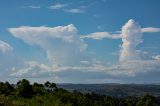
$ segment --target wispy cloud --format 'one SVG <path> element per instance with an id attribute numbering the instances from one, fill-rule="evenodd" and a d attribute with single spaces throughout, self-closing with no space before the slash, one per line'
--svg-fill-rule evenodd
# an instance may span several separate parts
<path id="1" fill-rule="evenodd" d="M 48 9 L 59 10 L 70 13 L 78 14 L 83 13 L 85 13 L 84 8 L 85 10 L 85 6 L 81 6 L 77 8 L 70 7 L 68 6 L 72 3 L 65 4 L 57 3 L 53 5 L 50 5 L 48 8 Z"/>
<path id="2" fill-rule="evenodd" d="M 61 9 L 67 6 L 67 4 L 63 4 L 57 3 L 58 4 L 51 5 L 47 8 L 51 9 Z"/>
<path id="3" fill-rule="evenodd" d="M 152 56 L 153 59 L 160 61 L 160 55 L 155 55 L 157 56 Z"/>
<path id="4" fill-rule="evenodd" d="M 96 33 L 92 33 L 87 35 L 81 35 L 82 40 L 83 39 L 88 38 L 99 40 L 101 40 L 105 38 L 112 39 L 120 39 L 120 37 L 121 39 L 120 34 L 111 34 L 108 32 L 94 32 Z"/>
<path id="5" fill-rule="evenodd" d="M 144 33 L 147 33 L 160 32 L 160 28 L 150 27 L 146 27 L 148 28 L 143 28 L 140 30 Z"/>
<path id="6" fill-rule="evenodd" d="M 73 8 L 71 9 L 64 9 L 65 12 L 72 13 L 77 13 L 75 14 L 80 13 L 84 13 L 86 12 L 82 10 L 77 8 Z"/>
<path id="7" fill-rule="evenodd" d="M 30 5 L 32 6 L 23 6 L 20 8 L 27 8 L 36 9 L 40 9 L 42 7 L 40 6 Z"/>
<path id="8" fill-rule="evenodd" d="M 0 41 L 0 52 L 5 53 L 10 51 L 14 49 L 7 43 L 1 40 Z"/>

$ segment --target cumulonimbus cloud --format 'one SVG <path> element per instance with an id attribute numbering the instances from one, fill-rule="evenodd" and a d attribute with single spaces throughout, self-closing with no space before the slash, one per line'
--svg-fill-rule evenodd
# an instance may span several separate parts
<path id="1" fill-rule="evenodd" d="M 76 27 L 72 24 L 65 26 L 51 27 L 47 27 L 43 26 L 39 27 L 34 27 L 24 26 L 16 28 L 9 28 L 9 32 L 15 37 L 20 39 L 29 44 L 39 46 L 44 49 L 47 55 L 48 59 L 55 62 L 59 64 L 64 64 L 75 63 L 79 60 L 83 50 L 85 50 L 87 46 L 82 39 L 81 40 L 77 34 L 78 29 L 77 31 Z"/>

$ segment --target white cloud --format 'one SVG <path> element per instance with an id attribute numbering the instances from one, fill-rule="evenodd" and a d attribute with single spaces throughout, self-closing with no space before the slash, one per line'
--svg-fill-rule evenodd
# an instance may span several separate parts
<path id="1" fill-rule="evenodd" d="M 123 82 L 128 81 L 134 82 L 139 79 L 142 79 L 142 81 L 151 81 L 153 77 L 158 79 L 160 73 L 159 68 L 160 70 L 160 62 L 159 55 L 144 60 L 141 56 L 142 51 L 138 52 L 137 47 L 142 41 L 142 34 L 140 25 L 133 20 L 129 20 L 122 28 L 122 31 L 120 31 L 121 35 L 115 35 L 115 37 L 111 34 L 107 32 L 99 32 L 93 33 L 83 36 L 81 36 L 82 39 L 79 38 L 80 36 L 77 35 L 78 30 L 76 29 L 74 25 L 61 26 L 55 27 L 43 27 L 45 26 L 37 27 L 26 27 L 10 28 L 9 30 L 13 35 L 15 37 L 21 39 L 25 42 L 32 45 L 36 45 L 42 47 L 45 51 L 47 55 L 48 59 L 52 59 L 52 62 L 48 64 L 41 64 L 37 62 L 26 62 L 26 66 L 18 68 L 14 68 L 10 75 L 14 77 L 42 78 L 46 78 L 52 77 L 56 79 L 60 80 L 64 82 L 66 81 L 76 82 L 78 81 L 82 83 L 85 81 L 93 81 L 95 79 L 105 81 L 108 79 L 118 80 Z M 120 61 L 117 63 L 112 65 L 106 62 L 98 61 L 95 59 L 90 60 L 84 56 L 83 52 L 87 46 L 83 40 L 85 38 L 100 39 L 107 38 L 114 39 L 118 39 L 121 37 L 122 39 L 122 46 L 120 50 Z"/>
<path id="2" fill-rule="evenodd" d="M 160 32 L 160 28 L 148 27 L 147 28 L 143 28 L 140 30 L 144 33 L 149 33 Z"/>
<path id="3" fill-rule="evenodd" d="M 12 51 L 13 49 L 9 44 L 1 40 L 0 41 L 0 52 L 5 53 Z"/>
<path id="4" fill-rule="evenodd" d="M 54 74 L 48 72 L 52 72 L 52 68 L 44 64 L 40 64 L 35 61 L 27 61 L 26 63 L 25 61 L 25 66 L 22 66 L 24 67 L 19 69 L 13 68 L 11 73 L 10 76 L 19 77 L 42 77 L 46 76 L 46 73 L 48 77 L 48 75 L 52 75 Z"/>
<path id="5" fill-rule="evenodd" d="M 82 10 L 77 8 L 73 8 L 71 9 L 64 9 L 65 12 L 78 14 L 80 13 L 84 13 L 86 12 Z"/>
<path id="6" fill-rule="evenodd" d="M 126 77 L 130 76 L 131 77 L 135 77 L 140 74 L 148 73 L 152 72 L 150 73 L 153 73 L 157 71 L 159 72 L 158 68 L 160 68 L 160 62 L 155 60 L 134 60 L 136 61 L 131 61 L 121 62 L 117 64 L 113 65 L 112 66 L 107 68 L 107 69 L 111 75 L 119 77 L 122 76 L 127 75 Z"/>
<path id="7" fill-rule="evenodd" d="M 159 56 L 152 57 L 156 60 L 154 60 L 149 58 L 145 59 L 142 58 L 142 56 L 145 52 L 137 50 L 137 48 L 136 48 L 139 44 L 143 42 L 142 37 L 142 33 L 140 25 L 136 22 L 134 20 L 130 19 L 122 28 L 121 34 L 122 40 L 122 44 L 120 52 L 120 62 L 117 64 L 109 68 L 114 71 L 111 73 L 119 76 L 120 75 L 124 76 L 126 74 L 127 76 L 131 76 L 135 78 L 141 76 L 146 75 L 146 78 L 149 72 L 151 74 L 156 73 L 160 73 L 159 69 L 160 63 L 159 61 L 157 61 L 159 58 Z"/>
<path id="8" fill-rule="evenodd" d="M 141 59 L 140 58 L 139 54 L 136 49 L 137 45 L 140 45 L 138 44 L 142 43 L 142 39 L 141 36 L 142 38 L 141 28 L 139 24 L 134 21 L 135 20 L 130 19 L 122 28 L 122 32 L 121 35 L 122 39 L 122 43 L 120 55 L 120 61 L 129 61 Z"/>
<path id="9" fill-rule="evenodd" d="M 160 73 L 160 71 L 158 70 L 156 70 L 160 68 L 160 61 L 155 60 L 141 61 L 136 61 L 121 62 L 117 64 L 109 66 L 107 64 L 95 63 L 94 62 L 87 66 L 82 64 L 78 66 L 72 66 L 50 65 L 40 64 L 36 62 L 28 62 L 26 66 L 27 67 L 22 68 L 18 70 L 18 69 L 13 70 L 13 72 L 9 75 L 13 77 L 26 78 L 50 78 L 48 77 L 57 78 L 64 82 L 70 81 L 76 83 L 78 79 L 80 83 L 84 83 L 84 81 L 92 80 L 95 79 L 100 80 L 107 79 L 111 79 L 118 80 L 123 82 L 128 78 L 133 80 L 134 81 L 138 78 L 140 78 L 136 76 L 142 76 L 145 78 L 141 78 L 144 82 L 152 79 L 151 72 L 152 74 L 156 73 Z M 96 83 L 94 82 L 88 82 L 91 83 Z M 150 76 L 149 78 L 147 77 Z"/>
<path id="10" fill-rule="evenodd" d="M 1 40 L 0 41 L 0 68 L 1 80 L 5 79 L 3 78 L 8 78 L 8 74 L 9 75 L 12 68 L 15 67 L 23 66 L 23 61 L 20 60 L 19 57 L 16 56 L 13 51 L 13 47 L 9 44 Z"/>
<path id="11" fill-rule="evenodd" d="M 160 28 L 149 27 L 145 28 L 141 28 L 134 20 L 130 19 L 128 22 L 128 24 L 127 22 L 125 27 L 127 28 L 122 28 L 124 34 L 120 34 L 123 32 L 121 31 L 116 31 L 115 35 L 114 33 L 104 32 L 97 32 L 91 33 L 87 35 L 82 35 L 81 37 L 82 39 L 87 38 L 95 39 L 97 40 L 101 40 L 106 38 L 111 39 L 120 39 L 128 36 L 125 36 L 132 33 L 136 33 L 142 34 L 145 33 L 151 33 L 160 32 Z M 125 31 L 130 29 L 130 25 L 132 27 L 138 26 L 137 27 L 139 26 L 139 29 L 138 27 L 136 32 L 136 30 L 133 32 L 133 30 L 131 29 L 132 32 L 127 32 Z M 97 26 L 98 29 L 102 29 L 102 28 L 101 26 Z M 129 36 L 132 37 L 131 39 L 134 37 L 136 38 L 137 36 Z M 134 25 L 132 26 L 131 24 L 133 23 Z M 128 37 L 127 39 L 129 40 Z"/>
<path id="12" fill-rule="evenodd" d="M 67 5 L 69 5 L 72 3 L 64 4 L 57 3 L 57 4 L 52 5 L 48 7 L 49 9 L 60 10 L 61 10 L 65 12 L 77 14 L 84 13 L 86 12 L 82 9 L 85 9 L 85 6 L 81 6 L 77 8 L 65 8 L 69 6 Z"/>
<path id="13" fill-rule="evenodd" d="M 106 38 L 113 39 L 119 39 L 120 37 L 120 35 L 118 34 L 111 34 L 108 32 L 94 32 L 96 33 L 92 33 L 87 35 L 82 35 L 81 37 L 82 39 L 86 38 L 90 38 L 94 39 L 99 40 Z"/>
<path id="14" fill-rule="evenodd" d="M 145 28 L 141 28 L 141 26 L 136 22 L 132 19 L 130 19 L 122 28 L 121 34 L 122 40 L 122 44 L 120 52 L 120 61 L 126 61 L 141 60 L 141 62 L 144 58 L 148 57 L 146 53 L 146 52 L 138 50 L 137 49 L 136 47 L 141 43 L 143 42 L 142 38 L 142 34 L 145 32 L 158 32 L 160 28 L 155 28 L 151 27 Z M 153 58 L 158 60 L 158 56 L 154 56 Z"/>
<path id="15" fill-rule="evenodd" d="M 50 27 L 43 27 L 45 26 L 38 27 L 34 27 L 24 26 L 16 28 L 9 28 L 9 32 L 15 37 L 21 39 L 25 42 L 32 45 L 36 45 L 39 46 L 44 49 L 46 53 L 49 60 L 53 62 L 55 62 L 59 64 L 74 64 L 78 63 L 81 58 L 82 53 L 86 48 L 87 46 L 82 39 L 81 40 L 77 34 L 77 30 L 75 26 L 71 24 L 66 26 Z"/>
<path id="16" fill-rule="evenodd" d="M 155 55 L 157 56 L 152 56 L 153 59 L 160 61 L 160 55 Z"/>
<path id="17" fill-rule="evenodd" d="M 67 73 L 74 72 L 78 72 L 82 73 L 89 72 L 103 72 L 105 68 L 106 67 L 97 63 L 95 63 L 90 66 L 89 67 L 89 62 L 87 61 L 81 61 L 81 64 L 79 65 L 69 66 L 71 65 L 57 65 L 53 64 L 49 65 L 45 64 L 41 64 L 35 61 L 27 61 L 25 66 L 21 68 L 17 69 L 14 68 L 11 73 L 10 76 L 19 77 L 51 77 L 56 76 L 60 73 L 64 73 L 69 72 Z"/>
<path id="18" fill-rule="evenodd" d="M 141 43 L 142 43 L 142 34 L 140 25 L 133 20 L 131 19 L 122 27 L 121 36 L 120 36 L 122 39 L 122 44 L 120 52 L 120 62 L 117 63 L 110 66 L 104 65 L 102 63 L 98 64 L 93 64 L 85 70 L 91 70 L 95 72 L 95 71 L 104 72 L 106 76 L 110 76 L 111 78 L 115 77 L 114 78 L 120 79 L 123 77 L 125 78 L 130 77 L 135 78 L 138 76 L 145 75 L 149 73 L 160 73 L 159 70 L 160 62 L 156 60 L 160 60 L 159 59 L 159 56 L 155 56 L 154 59 L 157 59 L 155 60 L 150 59 L 146 60 L 142 60 L 144 59 L 140 56 L 143 52 L 136 49 L 137 46 Z M 101 39 L 106 38 L 112 38 L 112 36 L 110 34 L 106 33 L 102 32 L 104 33 L 95 33 L 85 36 L 80 36 L 83 38 Z"/>
<path id="19" fill-rule="evenodd" d="M 66 5 L 67 4 L 63 4 L 57 3 L 57 4 L 49 6 L 48 8 L 51 9 L 61 9 L 65 7 Z"/>

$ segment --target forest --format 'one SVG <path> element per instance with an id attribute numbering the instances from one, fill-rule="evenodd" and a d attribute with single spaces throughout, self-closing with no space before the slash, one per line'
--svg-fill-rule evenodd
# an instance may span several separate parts
<path id="1" fill-rule="evenodd" d="M 25 79 L 23 79 L 19 81 L 18 80 L 17 84 L 11 84 L 8 82 L 0 82 L 0 106 L 160 106 L 160 97 L 156 97 L 150 94 L 145 94 L 142 96 L 135 96 L 119 97 L 115 97 L 106 95 L 102 95 L 94 93 L 95 92 L 87 93 L 83 93 L 75 90 L 71 92 L 72 91 L 68 91 L 62 88 L 57 87 L 57 85 L 48 81 L 43 84 L 36 83 L 36 82 L 32 84 L 27 80 Z"/>

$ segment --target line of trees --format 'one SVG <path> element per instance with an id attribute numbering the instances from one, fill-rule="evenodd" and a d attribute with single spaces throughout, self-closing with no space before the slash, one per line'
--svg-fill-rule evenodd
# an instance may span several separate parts
<path id="1" fill-rule="evenodd" d="M 6 83 L 0 82 L 0 95 L 4 95 L 6 96 L 11 95 L 18 96 L 24 98 L 31 98 L 35 95 L 42 95 L 46 93 L 46 92 L 50 92 L 55 90 L 57 88 L 55 83 L 51 83 L 48 81 L 44 84 L 33 83 L 33 85 L 31 85 L 29 81 L 25 79 L 18 81 L 16 85 L 10 84 L 8 83 L 10 82 L 4 82 Z"/>
<path id="2" fill-rule="evenodd" d="M 88 93 L 84 94 L 77 91 L 70 92 L 65 90 L 61 88 L 57 88 L 56 84 L 54 83 L 50 83 L 48 80 L 46 83 L 42 84 L 35 83 L 31 84 L 30 83 L 28 80 L 24 79 L 19 81 L 18 81 L 16 85 L 10 84 L 7 82 L 0 82 L 0 106 L 160 106 L 160 99 L 148 94 L 143 95 L 145 96 L 139 97 L 129 97 L 119 98 L 108 96 L 102 95 L 98 95 L 94 93 Z"/>

